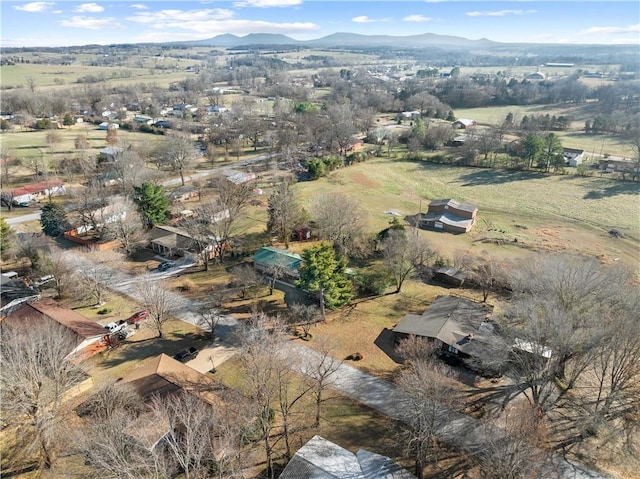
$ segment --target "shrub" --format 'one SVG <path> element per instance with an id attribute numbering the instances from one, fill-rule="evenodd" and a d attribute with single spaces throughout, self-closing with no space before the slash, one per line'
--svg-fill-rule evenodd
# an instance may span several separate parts
<path id="1" fill-rule="evenodd" d="M 359 295 L 366 296 L 380 295 L 384 293 L 388 287 L 390 287 L 393 282 L 393 277 L 389 271 L 385 268 L 375 267 L 374 268 L 364 269 L 360 271 L 355 275 L 354 284 Z"/>
<path id="2" fill-rule="evenodd" d="M 105 315 L 111 312 L 111 308 L 105 307 L 97 312 L 97 314 L 101 315 Z"/>

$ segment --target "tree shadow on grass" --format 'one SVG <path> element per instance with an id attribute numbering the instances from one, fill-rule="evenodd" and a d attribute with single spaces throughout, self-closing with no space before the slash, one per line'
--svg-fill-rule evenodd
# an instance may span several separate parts
<path id="1" fill-rule="evenodd" d="M 640 183 L 634 182 L 619 181 L 613 184 L 606 185 L 599 189 L 593 189 L 584 195 L 583 199 L 590 200 L 596 200 L 619 195 L 638 195 L 640 192 Z"/>
<path id="2" fill-rule="evenodd" d="M 512 170 L 494 169 L 481 169 L 483 170 L 474 171 L 460 176 L 456 183 L 462 183 L 462 186 L 472 186 L 491 185 L 504 184 L 513 182 L 540 179 L 549 176 L 538 172 Z"/>

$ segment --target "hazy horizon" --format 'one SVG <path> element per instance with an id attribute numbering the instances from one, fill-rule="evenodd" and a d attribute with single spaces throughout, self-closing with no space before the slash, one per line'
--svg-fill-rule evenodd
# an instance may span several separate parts
<path id="1" fill-rule="evenodd" d="M 483 38 L 502 43 L 579 44 L 613 45 L 618 44 L 640 44 L 640 4 L 635 1 L 549 1 L 541 0 L 519 1 L 458 1 L 454 0 L 400 1 L 264 0 L 206 1 L 129 1 L 119 0 L 88 2 L 75 0 L 30 2 L 6 0 L 0 4 L 2 16 L 2 36 L 0 40 L 3 47 L 46 47 L 97 44 L 157 43 L 208 39 L 226 33 L 243 36 L 253 33 L 269 33 L 282 34 L 297 40 L 312 40 L 336 33 L 407 36 L 429 33 L 475 39 Z"/>

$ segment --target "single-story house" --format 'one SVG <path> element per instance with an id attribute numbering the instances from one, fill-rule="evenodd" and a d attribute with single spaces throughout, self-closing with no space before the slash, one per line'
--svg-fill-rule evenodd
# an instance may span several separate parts
<path id="1" fill-rule="evenodd" d="M 465 298 L 454 296 L 438 296 L 430 306 L 420 315 L 408 314 L 393 328 L 393 332 L 400 338 L 412 335 L 425 338 L 432 341 L 437 350 L 446 355 L 453 355 L 463 359 L 472 357 L 480 359 L 491 352 L 487 342 L 493 333 L 494 329 L 490 319 L 494 307 L 485 303 L 478 303 Z"/>
<path id="2" fill-rule="evenodd" d="M 546 76 L 544 73 L 540 72 L 536 72 L 526 75 L 525 79 L 530 80 L 543 80 L 547 77 Z"/>
<path id="3" fill-rule="evenodd" d="M 99 153 L 107 162 L 113 162 L 117 156 L 121 154 L 124 150 L 123 148 L 119 147 L 112 146 L 108 146 L 100 150 Z"/>
<path id="4" fill-rule="evenodd" d="M 632 159 L 624 158 L 614 158 L 611 157 L 599 160 L 599 165 L 600 169 L 609 172 L 625 172 L 630 173 L 634 171 L 634 169 L 638 169 L 638 162 Z"/>
<path id="5" fill-rule="evenodd" d="M 465 273 L 459 269 L 449 266 L 444 266 L 435 270 L 433 274 L 435 279 L 443 283 L 452 285 L 457 287 L 461 287 L 465 281 L 466 277 Z"/>
<path id="6" fill-rule="evenodd" d="M 421 117 L 421 112 L 416 110 L 417 111 L 405 111 L 401 113 L 402 118 L 407 119 L 416 119 Z"/>
<path id="7" fill-rule="evenodd" d="M 63 182 L 59 179 L 55 178 L 51 178 L 51 179 L 17 188 L 11 191 L 12 200 L 14 204 L 20 204 L 45 199 L 50 196 L 61 196 L 66 194 L 66 190 Z"/>
<path id="8" fill-rule="evenodd" d="M 430 202 L 427 212 L 418 216 L 417 221 L 419 228 L 432 229 L 454 233 L 465 233 L 471 230 L 475 223 L 478 210 L 475 206 L 470 204 L 460 203 L 452 199 L 437 199 Z"/>
<path id="9" fill-rule="evenodd" d="M 138 115 L 134 116 L 133 121 L 138 124 L 141 124 L 152 125 L 154 121 L 151 117 L 143 115 Z"/>
<path id="10" fill-rule="evenodd" d="M 181 202 L 198 196 L 198 190 L 195 186 L 191 185 L 186 185 L 184 186 L 180 186 L 170 191 L 169 191 L 167 195 L 171 202 Z"/>
<path id="11" fill-rule="evenodd" d="M 565 148 L 563 150 L 563 156 L 565 161 L 568 166 L 572 167 L 576 167 L 583 162 L 584 150 L 581 149 Z"/>
<path id="12" fill-rule="evenodd" d="M 130 384 L 144 400 L 150 400 L 154 395 L 162 396 L 178 392 L 182 390 L 192 394 L 210 405 L 217 407 L 223 403 L 219 393 L 225 392 L 226 388 L 209 377 L 199 372 L 185 364 L 163 353 L 146 361 L 129 373 L 121 381 Z"/>
<path id="13" fill-rule="evenodd" d="M 182 256 L 187 252 L 193 252 L 195 246 L 193 237 L 184 230 L 170 226 L 163 225 L 161 226 L 154 226 L 149 233 L 151 239 L 150 243 L 154 252 L 166 257 Z"/>
<path id="14" fill-rule="evenodd" d="M 281 479 L 415 479 L 415 476 L 387 457 L 361 449 L 355 454 L 330 441 L 316 435 L 296 452 L 278 478 Z"/>
<path id="15" fill-rule="evenodd" d="M 226 169 L 221 173 L 227 180 L 235 184 L 241 184 L 257 180 L 257 175 L 252 172 L 243 172 L 232 169 Z"/>
<path id="16" fill-rule="evenodd" d="M 302 263 L 302 259 L 300 255 L 291 252 L 287 250 L 271 247 L 261 247 L 252 257 L 254 268 L 258 271 L 265 274 L 272 274 L 273 268 L 282 267 L 285 271 L 286 275 L 292 278 L 299 278 L 299 270 Z"/>
<path id="17" fill-rule="evenodd" d="M 106 121 L 99 124 L 98 127 L 99 130 L 106 130 L 119 129 L 119 125 L 116 123 L 106 122 Z"/>
<path id="18" fill-rule="evenodd" d="M 457 120 L 453 123 L 454 128 L 457 129 L 467 129 L 472 127 L 476 124 L 475 120 L 462 118 Z"/>
<path id="19" fill-rule="evenodd" d="M 29 321 L 40 322 L 45 321 L 60 324 L 74 334 L 76 338 L 76 345 L 67 357 L 72 360 L 79 362 L 109 347 L 109 334 L 104 327 L 61 305 L 50 299 L 43 300 L 26 303 L 21 306 L 1 320 L 0 325 L 24 323 Z"/>

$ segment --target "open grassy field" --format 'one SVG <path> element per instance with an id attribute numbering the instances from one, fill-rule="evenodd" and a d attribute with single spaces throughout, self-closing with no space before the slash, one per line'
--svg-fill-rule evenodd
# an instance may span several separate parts
<path id="1" fill-rule="evenodd" d="M 568 131 L 559 131 L 555 133 L 561 140 L 564 147 L 583 149 L 588 152 L 598 154 L 607 154 L 624 157 L 630 157 L 633 153 L 627 141 L 620 135 L 586 135 L 583 130 L 585 121 L 593 117 L 598 113 L 595 111 L 596 105 L 583 104 L 579 105 L 564 104 L 556 105 L 504 106 L 482 108 L 460 109 L 455 110 L 456 117 L 473 119 L 480 125 L 488 125 L 495 126 L 500 124 L 509 113 L 513 113 L 515 122 L 519 123 L 525 115 L 536 115 L 567 116 L 571 118 L 572 122 Z"/>
<path id="2" fill-rule="evenodd" d="M 639 184 L 592 177 L 588 178 L 572 176 L 549 176 L 537 173 L 454 167 L 392 158 L 379 158 L 339 170 L 319 181 L 299 183 L 297 187 L 307 205 L 321 194 L 341 192 L 356 198 L 368 213 L 369 231 L 373 233 L 383 229 L 390 219 L 386 211 L 395 211 L 403 215 L 412 215 L 426 210 L 429 200 L 439 198 L 452 198 L 477 205 L 479 209 L 478 226 L 468 235 L 453 235 L 427 231 L 422 232 L 447 255 L 470 248 L 485 248 L 497 254 L 519 255 L 527 251 L 571 251 L 614 258 L 623 258 L 637 269 L 640 228 L 638 210 Z M 625 233 L 626 239 L 611 239 L 607 232 L 612 228 L 617 228 Z M 491 243 L 504 243 L 500 247 Z"/>

